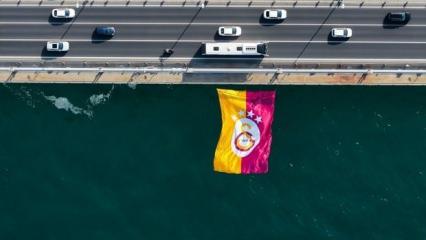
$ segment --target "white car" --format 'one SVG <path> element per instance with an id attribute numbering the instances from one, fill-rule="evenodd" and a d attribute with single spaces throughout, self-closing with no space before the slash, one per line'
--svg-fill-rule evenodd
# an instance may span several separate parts
<path id="1" fill-rule="evenodd" d="M 333 28 L 331 31 L 331 36 L 334 38 L 350 38 L 352 35 L 352 29 L 350 28 Z"/>
<path id="2" fill-rule="evenodd" d="M 57 41 L 59 42 L 47 42 L 46 47 L 47 51 L 51 51 L 64 52 L 68 51 L 70 46 L 69 43 L 70 42 L 61 42 Z"/>
<path id="3" fill-rule="evenodd" d="M 221 36 L 240 36 L 242 32 L 241 27 L 235 26 L 220 26 L 218 30 L 218 34 Z"/>
<path id="4" fill-rule="evenodd" d="M 268 10 L 264 10 L 263 15 L 264 19 L 279 20 L 286 19 L 287 17 L 287 11 L 283 9 L 276 9 L 272 10 L 270 9 L 266 9 Z"/>
<path id="5" fill-rule="evenodd" d="M 74 18 L 75 16 L 75 10 L 71 8 L 65 8 L 61 9 L 53 9 L 51 14 L 53 18 L 63 18 L 67 19 Z"/>

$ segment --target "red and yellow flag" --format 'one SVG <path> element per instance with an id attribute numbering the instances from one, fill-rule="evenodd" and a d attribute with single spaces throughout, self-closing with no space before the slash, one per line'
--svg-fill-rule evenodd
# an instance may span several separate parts
<path id="1" fill-rule="evenodd" d="M 239 91 L 218 89 L 222 118 L 222 129 L 215 153 L 214 166 L 214 170 L 220 172 L 239 174 L 256 174 L 268 172 L 268 163 L 272 139 L 271 128 L 273 119 L 275 96 L 275 91 Z"/>

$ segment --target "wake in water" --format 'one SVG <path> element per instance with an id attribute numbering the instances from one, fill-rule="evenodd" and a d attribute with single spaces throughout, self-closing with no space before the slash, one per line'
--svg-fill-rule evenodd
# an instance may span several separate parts
<path id="1" fill-rule="evenodd" d="M 114 88 L 114 86 L 112 86 L 112 87 L 108 93 L 104 94 L 96 94 L 89 97 L 89 101 L 90 105 L 88 106 L 94 106 L 105 103 L 111 96 L 112 92 Z"/>
<path id="2" fill-rule="evenodd" d="M 134 90 L 136 89 L 137 85 L 137 84 L 133 82 L 130 82 L 126 85 L 128 85 L 128 87 Z"/>
<path id="3" fill-rule="evenodd" d="M 46 96 L 45 97 L 46 99 L 52 102 L 57 109 L 61 109 L 67 111 L 68 111 L 74 114 L 84 114 L 88 116 L 89 117 L 93 117 L 93 112 L 90 110 L 86 110 L 82 108 L 76 106 L 71 103 L 68 99 L 64 97 Z"/>
<path id="4" fill-rule="evenodd" d="M 114 89 L 114 85 L 107 93 L 95 94 L 91 95 L 86 102 L 86 107 L 80 107 L 74 104 L 66 97 L 50 95 L 46 95 L 43 91 L 37 88 L 33 88 L 24 86 L 15 87 L 17 86 L 11 86 L 7 84 L 3 84 L 4 87 L 10 91 L 13 95 L 17 96 L 20 100 L 24 101 L 27 105 L 33 108 L 36 108 L 36 105 L 42 103 L 41 98 L 50 102 L 58 109 L 67 111 L 77 115 L 83 114 L 91 118 L 93 117 L 94 113 L 94 107 L 107 102 L 110 98 Z"/>
<path id="5" fill-rule="evenodd" d="M 86 108 L 84 108 L 76 106 L 70 102 L 68 98 L 65 97 L 47 96 L 43 94 L 44 98 L 52 102 L 57 109 L 65 110 L 77 115 L 82 114 L 86 115 L 90 118 L 92 118 L 94 114 L 93 107 L 97 106 L 97 105 L 105 103 L 108 99 L 110 99 L 112 93 L 114 89 L 114 85 L 112 87 L 107 94 L 102 94 L 104 93 L 91 95 L 88 100 L 88 102 Z"/>

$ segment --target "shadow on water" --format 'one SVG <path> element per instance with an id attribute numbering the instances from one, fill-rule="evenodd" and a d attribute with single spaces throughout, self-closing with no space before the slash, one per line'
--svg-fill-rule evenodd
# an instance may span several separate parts
<path id="1" fill-rule="evenodd" d="M 264 15 L 262 13 L 259 18 L 259 24 L 263 26 L 273 26 L 284 22 L 284 19 L 272 20 L 274 19 L 266 19 L 262 16 Z"/>
<path id="2" fill-rule="evenodd" d="M 262 61 L 264 56 L 233 56 L 235 57 L 227 56 L 207 56 L 203 55 L 204 50 L 203 46 L 200 46 L 193 56 L 191 60 L 188 65 L 188 67 L 193 68 L 236 68 L 240 67 L 249 68 L 258 68 Z M 249 81 L 251 74 L 245 73 L 207 73 L 184 73 L 183 78 L 183 82 L 188 83 L 232 83 L 243 83 Z"/>
<path id="3" fill-rule="evenodd" d="M 337 45 L 342 44 L 348 41 L 349 38 L 338 38 L 332 37 L 331 31 L 328 35 L 327 39 L 327 43 L 330 45 Z"/>
<path id="4" fill-rule="evenodd" d="M 51 60 L 65 56 L 67 53 L 68 52 L 63 52 L 47 51 L 47 49 L 45 45 L 42 50 L 40 55 L 42 60 Z"/>

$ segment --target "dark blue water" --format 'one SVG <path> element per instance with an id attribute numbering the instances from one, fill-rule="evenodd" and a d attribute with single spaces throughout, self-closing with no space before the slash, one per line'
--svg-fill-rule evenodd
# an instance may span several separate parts
<path id="1" fill-rule="evenodd" d="M 213 155 L 220 131 L 220 110 L 214 86 L 136 86 L 84 85 L 1 85 L 0 91 L 0 239 L 61 239 L 302 239 L 426 239 L 426 87 L 334 87 L 290 86 L 276 87 L 277 96 L 269 174 L 257 176 L 228 175 L 212 172 Z M 266 89 L 252 86 L 248 89 Z"/>

